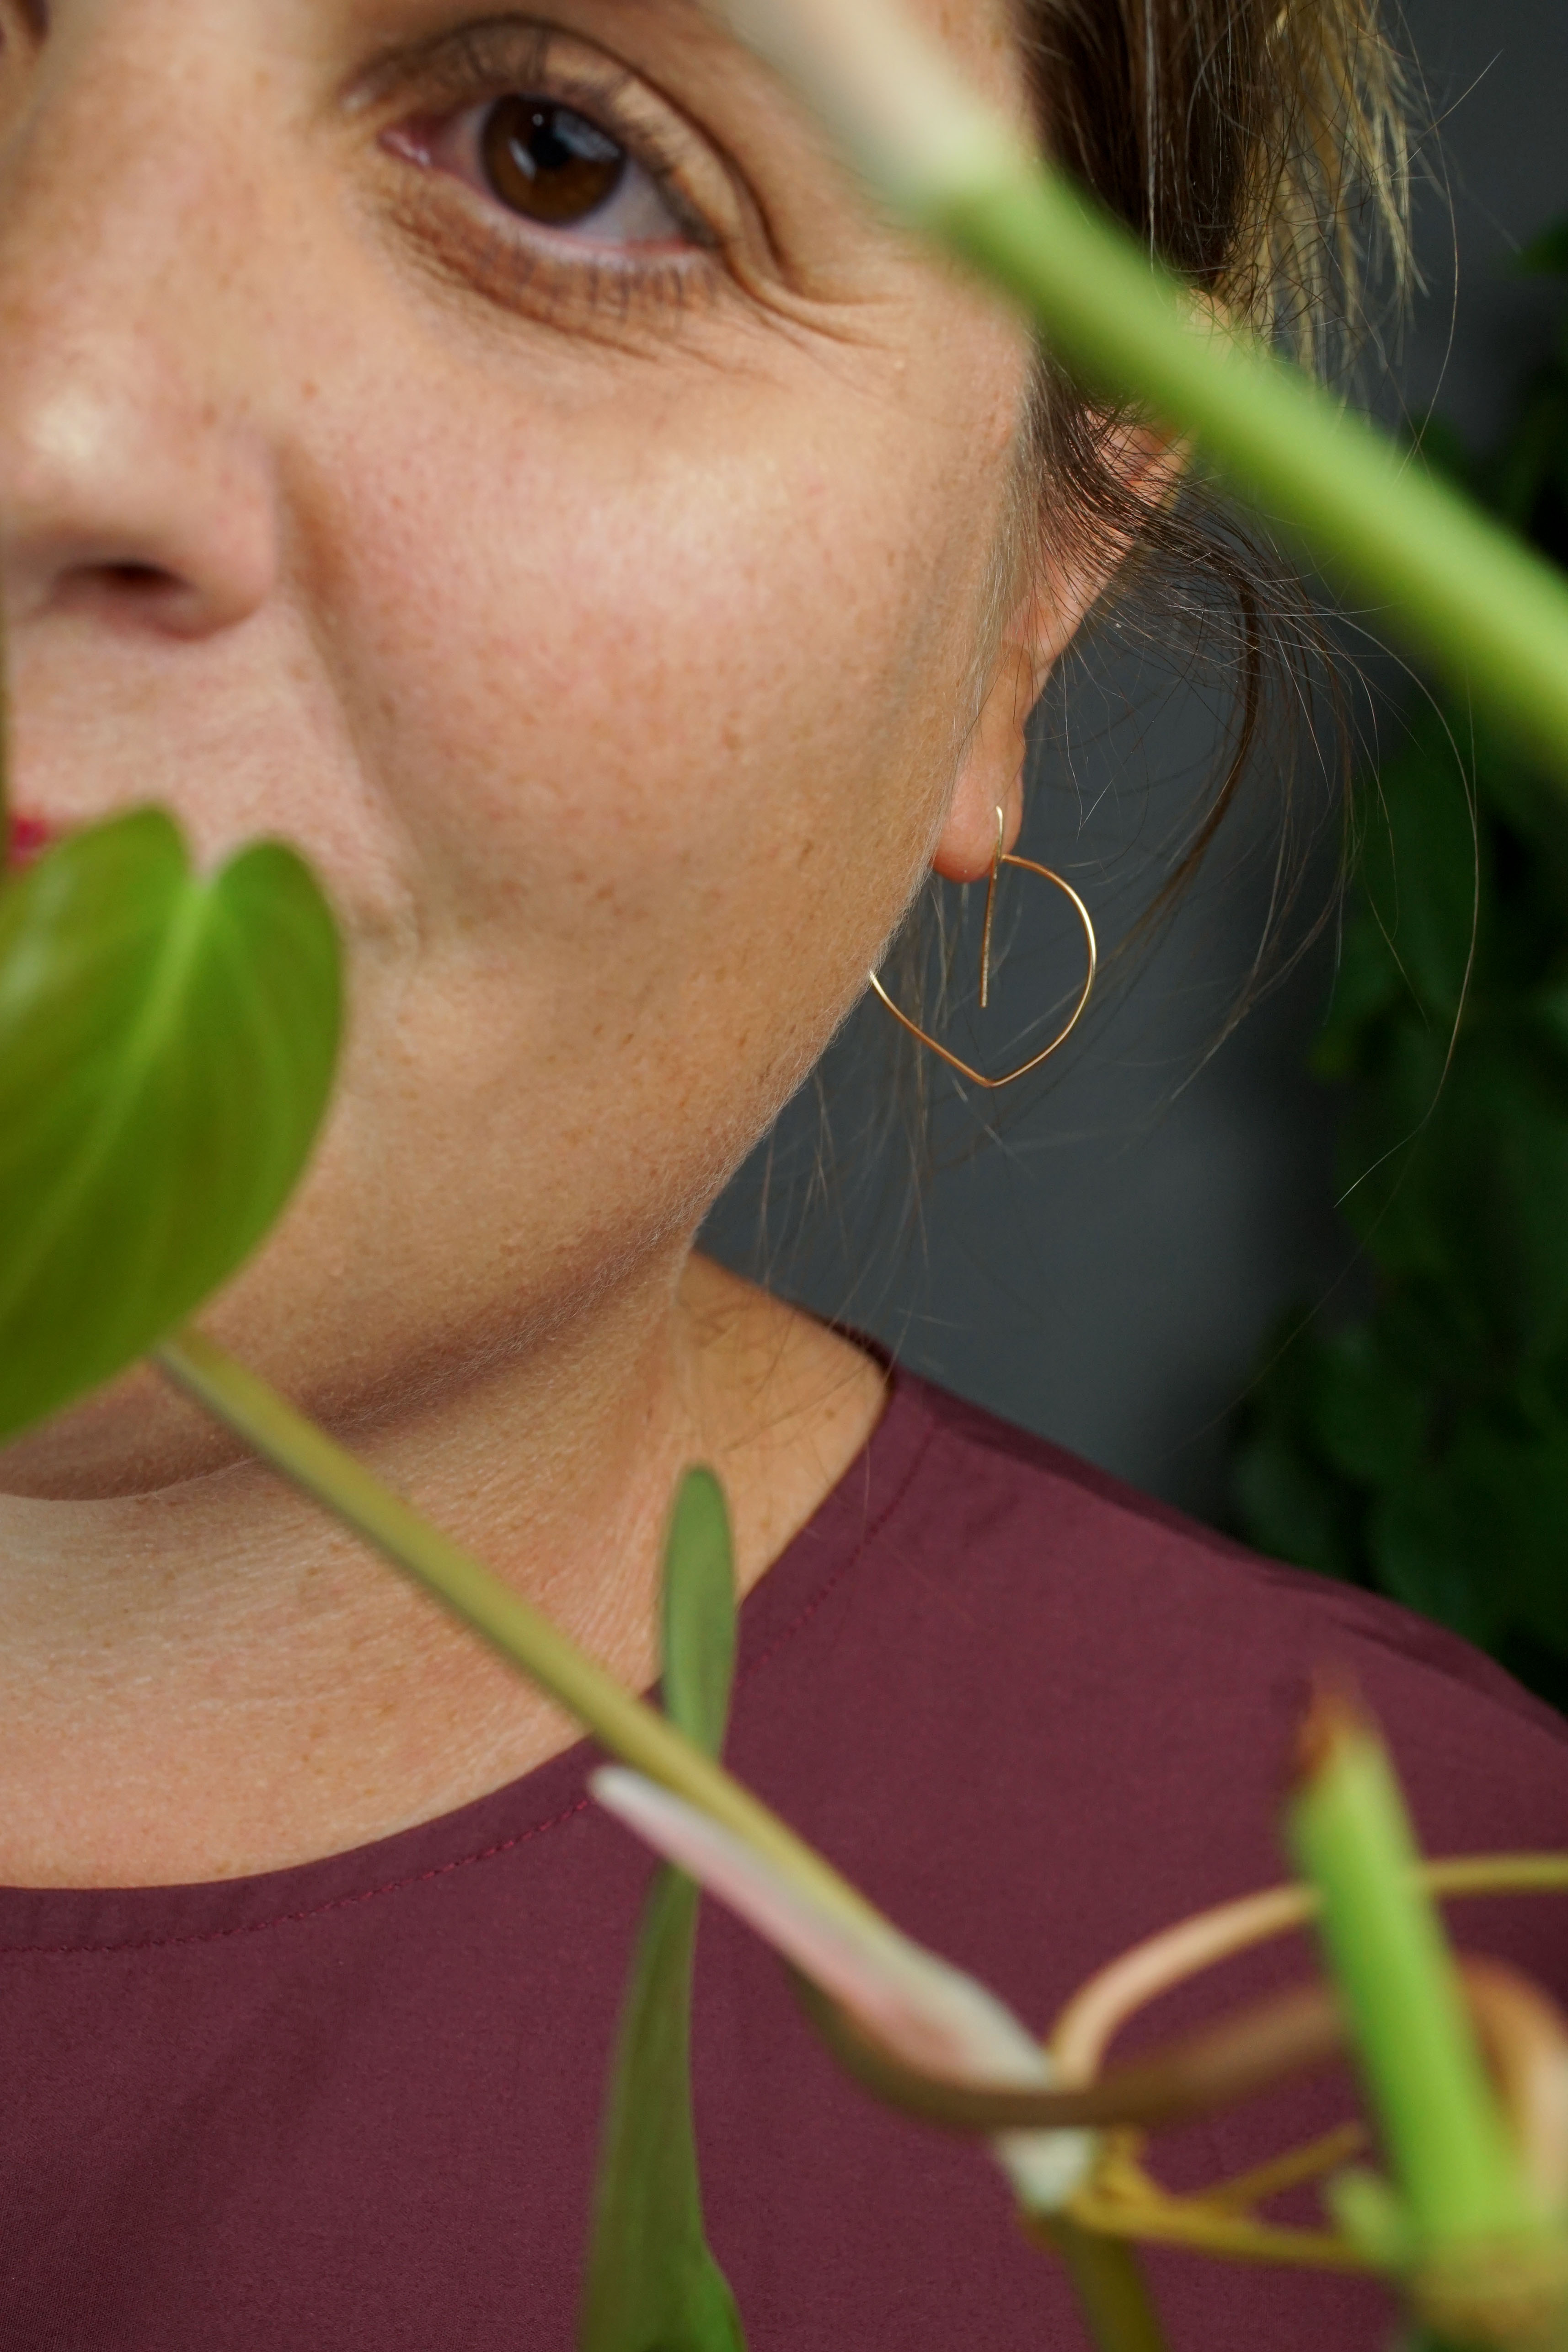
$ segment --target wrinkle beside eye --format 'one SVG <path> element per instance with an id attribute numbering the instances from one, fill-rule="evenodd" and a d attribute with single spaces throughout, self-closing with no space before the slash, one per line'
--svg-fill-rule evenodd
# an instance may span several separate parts
<path id="1" fill-rule="evenodd" d="M 472 25 L 377 58 L 342 94 L 348 112 L 374 121 L 374 140 L 384 154 L 426 167 L 391 193 L 392 215 L 435 261 L 445 284 L 469 287 L 504 308 L 567 327 L 602 310 L 651 325 L 684 319 L 731 290 L 752 320 L 852 341 L 857 332 L 843 314 L 861 307 L 862 290 L 779 236 L 773 215 L 782 178 L 800 164 L 820 174 L 822 160 L 810 149 L 795 157 L 786 126 L 777 153 L 767 145 L 772 125 L 746 104 L 746 137 L 727 139 L 706 127 L 706 110 L 726 99 L 706 70 L 691 79 L 696 110 L 683 103 L 680 69 L 674 96 L 654 75 L 573 31 L 512 17 Z M 567 202 L 546 205 L 495 163 L 501 109 L 561 110 L 584 123 L 590 167 L 598 138 L 626 157 L 595 207 L 590 171 L 580 171 L 575 194 L 549 173 Z"/>

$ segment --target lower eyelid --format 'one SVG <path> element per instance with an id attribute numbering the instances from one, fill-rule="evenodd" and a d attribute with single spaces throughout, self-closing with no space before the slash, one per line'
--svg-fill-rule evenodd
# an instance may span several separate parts
<path id="1" fill-rule="evenodd" d="M 659 333 L 686 313 L 695 299 L 706 304 L 718 291 L 724 270 L 709 249 L 692 244 L 673 247 L 596 245 L 582 238 L 557 237 L 509 218 L 500 206 L 482 207 L 463 183 L 434 169 L 409 177 L 392 216 L 439 281 L 464 296 L 477 295 L 508 313 L 570 329 L 575 324 L 591 332 L 601 317 L 609 322 L 612 341 L 639 320 Z M 445 179 L 450 197 L 433 184 Z"/>
<path id="2" fill-rule="evenodd" d="M 620 206 L 641 200 L 641 209 L 663 215 L 663 230 L 651 225 L 645 234 L 621 239 L 594 234 L 599 214 L 584 215 L 581 224 L 558 226 L 536 221 L 512 208 L 487 184 L 480 148 L 481 125 L 492 100 L 444 120 L 406 122 L 383 133 L 383 146 L 426 169 L 453 179 L 519 239 L 543 242 L 559 253 L 576 246 L 633 255 L 638 249 L 658 250 L 663 257 L 689 247 L 710 249 L 718 240 L 707 225 L 689 217 L 675 194 L 661 185 L 659 177 L 612 129 L 604 131 L 625 156 L 628 174 L 634 177 L 635 194 L 623 184 L 609 196 L 601 212 L 611 215 Z"/>

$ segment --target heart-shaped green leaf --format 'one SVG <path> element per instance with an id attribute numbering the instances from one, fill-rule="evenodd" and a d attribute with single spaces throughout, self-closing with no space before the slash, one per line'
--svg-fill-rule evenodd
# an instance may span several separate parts
<path id="1" fill-rule="evenodd" d="M 210 877 L 194 874 L 181 834 L 164 813 L 144 808 L 73 835 L 0 888 L 0 1442 L 98 1386 L 141 1357 L 237 1268 L 274 1223 L 303 1170 L 328 1100 L 341 1024 L 340 952 L 333 919 L 308 867 L 282 844 L 255 844 Z"/>
<path id="2" fill-rule="evenodd" d="M 580 2340 L 582 2352 L 744 2352 L 745 2337 L 732 2294 L 706 2243 L 694 2126 L 689 2065 L 692 1977 L 700 1890 L 684 1874 L 662 1867 L 653 1883 L 642 1918 L 612 2075 Z M 716 1758 L 723 1742 L 734 1670 L 736 1609 L 729 1525 L 724 1496 L 711 1473 L 689 1473 L 677 1498 L 666 1547 L 664 1597 L 664 1695 L 670 1718 Z"/>

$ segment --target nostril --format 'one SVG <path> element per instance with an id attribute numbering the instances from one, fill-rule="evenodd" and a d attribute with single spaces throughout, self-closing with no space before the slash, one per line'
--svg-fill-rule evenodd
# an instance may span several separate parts
<path id="1" fill-rule="evenodd" d="M 152 565 L 133 562 L 110 564 L 102 567 L 102 577 L 107 584 L 138 593 L 164 593 L 176 584 L 168 573 Z"/>
<path id="2" fill-rule="evenodd" d="M 200 600 L 185 579 L 171 569 L 144 562 L 107 560 L 84 563 L 63 574 L 55 593 L 59 607 L 81 613 L 96 613 L 105 618 L 133 625 L 143 620 L 161 627 L 180 624 L 193 614 Z"/>

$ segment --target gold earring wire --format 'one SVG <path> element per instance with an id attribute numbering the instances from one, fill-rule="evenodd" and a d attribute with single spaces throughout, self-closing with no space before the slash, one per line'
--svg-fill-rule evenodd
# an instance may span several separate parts
<path id="1" fill-rule="evenodd" d="M 1001 866 L 1009 866 L 1030 872 L 1052 883 L 1070 901 L 1082 925 L 1087 948 L 1087 971 L 1082 987 L 1068 1021 L 1047 1046 L 1001 1076 L 988 1076 L 963 1061 L 899 1008 L 874 971 L 869 974 L 870 984 L 883 1003 L 907 1032 L 972 1084 L 990 1091 L 1010 1085 L 1040 1066 L 1063 1045 L 1080 1021 L 1089 1003 L 1096 980 L 1098 954 L 1095 929 L 1087 907 L 1072 886 L 1050 867 L 1004 851 L 1005 817 L 998 806 L 997 845 L 990 869 L 982 936 L 980 987 L 980 1009 L 988 1009 L 992 937 L 997 888 Z"/>

